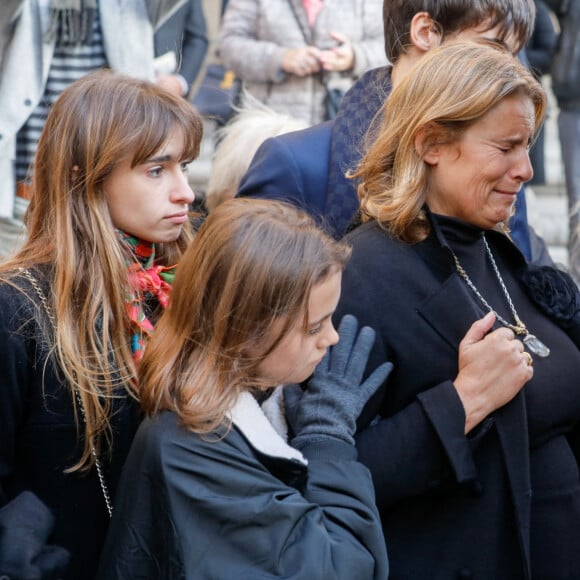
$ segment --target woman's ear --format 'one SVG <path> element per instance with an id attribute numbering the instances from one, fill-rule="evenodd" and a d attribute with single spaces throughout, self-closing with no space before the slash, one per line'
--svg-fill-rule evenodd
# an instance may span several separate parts
<path id="1" fill-rule="evenodd" d="M 414 147 L 417 154 L 426 164 L 433 166 L 438 164 L 441 152 L 436 134 L 432 126 L 428 125 L 419 129 L 414 139 Z"/>
<path id="2" fill-rule="evenodd" d="M 410 29 L 410 38 L 412 45 L 421 52 L 425 53 L 439 45 L 441 41 L 441 36 L 435 23 L 429 13 L 423 11 L 415 14 L 411 22 Z"/>

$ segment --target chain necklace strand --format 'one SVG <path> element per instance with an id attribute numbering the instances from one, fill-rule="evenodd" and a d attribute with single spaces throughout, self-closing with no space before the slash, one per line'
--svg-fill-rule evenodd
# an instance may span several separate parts
<path id="1" fill-rule="evenodd" d="M 20 272 L 26 277 L 36 292 L 40 300 L 51 325 L 52 329 L 56 335 L 56 319 L 46 297 L 44 292 L 31 272 L 27 269 L 20 268 Z M 99 482 L 109 517 L 112 518 L 113 509 L 113 505 L 105 477 L 103 468 L 97 452 L 95 446 L 91 444 L 91 453 L 94 459 Z M 82 399 L 78 390 L 72 386 L 74 390 L 76 400 L 81 412 L 82 419 L 86 422 L 86 411 Z"/>
<path id="2" fill-rule="evenodd" d="M 529 332 L 519 316 L 512 301 L 496 263 L 485 236 L 483 234 L 483 240 L 487 255 L 490 261 L 497 279 L 501 287 L 516 324 L 511 324 L 495 311 L 484 298 L 471 280 L 454 252 L 452 253 L 457 271 L 469 287 L 488 310 L 493 311 L 500 322 L 509 328 L 516 334 L 523 337 L 522 341 L 531 353 L 543 358 L 549 356 L 550 352 L 549 348 L 535 336 Z"/>

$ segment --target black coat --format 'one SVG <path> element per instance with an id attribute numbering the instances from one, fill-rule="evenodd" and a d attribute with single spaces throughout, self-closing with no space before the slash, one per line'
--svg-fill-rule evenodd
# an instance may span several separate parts
<path id="1" fill-rule="evenodd" d="M 2 350 L 0 361 L 0 485 L 7 501 L 13 500 L 26 489 L 32 492 L 55 514 L 54 530 L 47 543 L 65 548 L 72 555 L 65 579 L 72 580 L 93 578 L 109 519 L 95 468 L 86 474 L 63 472 L 79 459 L 81 450 L 73 410 L 70 389 L 57 373 L 47 349 L 47 327 L 40 328 L 38 320 L 46 321 L 45 313 L 37 309 L 38 298 L 32 289 L 30 299 L 9 285 L 0 284 L 0 343 Z M 122 465 L 138 423 L 138 412 L 135 403 L 123 398 L 115 401 L 116 413 L 113 420 L 115 447 L 110 461 L 105 457 L 101 458 L 109 491 L 114 494 Z M 23 551 L 29 550 L 31 546 L 22 546 Z"/>
<path id="2" fill-rule="evenodd" d="M 360 460 L 371 468 L 390 558 L 392 579 L 427 580 L 461 578 L 508 580 L 530 577 L 530 480 L 527 423 L 524 391 L 465 436 L 465 412 L 452 382 L 457 374 L 458 345 L 473 322 L 487 313 L 455 271 L 452 255 L 436 228 L 424 242 L 412 245 L 394 241 L 374 221 L 358 228 L 348 236 L 354 252 L 343 276 L 342 295 L 336 315 L 337 322 L 346 312 L 356 315 L 360 323 L 374 327 L 378 337 L 367 367 L 369 371 L 388 359 L 395 364 L 386 386 L 368 404 L 361 419 L 357 444 Z M 505 236 L 490 231 L 487 238 L 516 268 L 525 266 L 524 258 Z M 383 419 L 368 424 L 378 412 Z"/>
<path id="3" fill-rule="evenodd" d="M 305 446 L 303 453 L 309 459 L 307 469 L 303 455 L 288 446 L 272 427 L 250 394 L 243 393 L 232 411 L 233 428 L 222 438 L 195 434 L 180 426 L 176 414 L 166 411 L 154 420 L 146 419 L 139 429 L 124 470 L 122 483 L 98 576 L 99 580 L 192 580 L 267 579 L 282 578 L 300 580 L 387 580 L 388 566 L 370 475 L 365 467 L 356 461 L 354 446 L 322 436 L 316 445 Z"/>

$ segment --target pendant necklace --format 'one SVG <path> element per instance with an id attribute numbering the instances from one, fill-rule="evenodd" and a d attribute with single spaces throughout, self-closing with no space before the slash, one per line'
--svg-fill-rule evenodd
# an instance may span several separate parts
<path id="1" fill-rule="evenodd" d="M 456 268 L 459 274 L 485 307 L 494 312 L 498 320 L 520 337 L 522 341 L 531 353 L 543 358 L 549 356 L 550 350 L 546 345 L 535 336 L 529 332 L 517 313 L 517 312 L 502 278 L 490 248 L 483 233 L 483 240 L 487 255 L 492 265 L 494 272 L 503 292 L 516 324 L 511 324 L 497 313 L 493 309 L 481 294 L 469 277 L 453 251 L 452 252 Z"/>

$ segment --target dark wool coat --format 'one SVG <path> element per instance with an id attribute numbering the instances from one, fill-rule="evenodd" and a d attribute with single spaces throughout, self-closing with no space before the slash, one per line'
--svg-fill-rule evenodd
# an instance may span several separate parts
<path id="1" fill-rule="evenodd" d="M 63 547 L 70 552 L 71 558 L 65 579 L 70 580 L 88 579 L 94 577 L 99 555 L 109 520 L 101 488 L 94 468 L 87 473 L 64 473 L 78 460 L 82 449 L 74 416 L 69 386 L 56 371 L 48 352 L 47 336 L 48 328 L 40 328 L 38 320 L 46 320 L 45 313 L 37 310 L 38 296 L 29 288 L 30 298 L 8 285 L 0 284 L 0 343 L 2 350 L 0 361 L 0 486 L 8 502 L 26 490 L 32 491 L 55 515 L 55 528 L 47 543 Z M 114 494 L 122 465 L 138 423 L 138 411 L 134 402 L 122 397 L 113 402 L 116 410 L 113 420 L 115 446 L 111 458 L 101 457 L 110 494 Z"/>
<path id="2" fill-rule="evenodd" d="M 287 445 L 274 429 L 250 393 L 241 395 L 232 412 L 233 428 L 222 438 L 200 436 L 181 427 L 175 414 L 166 411 L 154 420 L 146 419 L 139 429 L 123 473 L 122 483 L 98 576 L 102 580 L 246 579 L 251 580 L 280 578 L 310 580 L 386 580 L 388 573 L 387 558 L 369 471 L 357 461 L 354 446 L 326 437 L 303 450 L 309 465 L 300 453 Z"/>
<path id="3" fill-rule="evenodd" d="M 354 230 L 348 237 L 354 251 L 343 277 L 341 299 L 335 316 L 336 322 L 346 313 L 357 315 L 360 325 L 369 325 L 377 331 L 377 340 L 370 357 L 367 372 L 389 359 L 395 367 L 385 386 L 367 405 L 359 422 L 361 429 L 357 438 L 360 460 L 371 469 L 391 563 L 391 579 L 430 580 L 460 578 L 507 580 L 530 577 L 530 532 L 531 492 L 525 387 L 512 401 L 489 416 L 466 437 L 464 409 L 452 382 L 457 375 L 458 345 L 473 322 L 487 312 L 455 270 L 452 254 L 436 228 L 424 242 L 412 245 L 393 240 L 373 221 Z M 490 245 L 516 268 L 526 266 L 523 256 L 503 234 L 486 232 Z M 553 396 L 550 405 L 566 405 Z M 574 352 L 574 345 L 567 343 L 568 352 Z"/>

